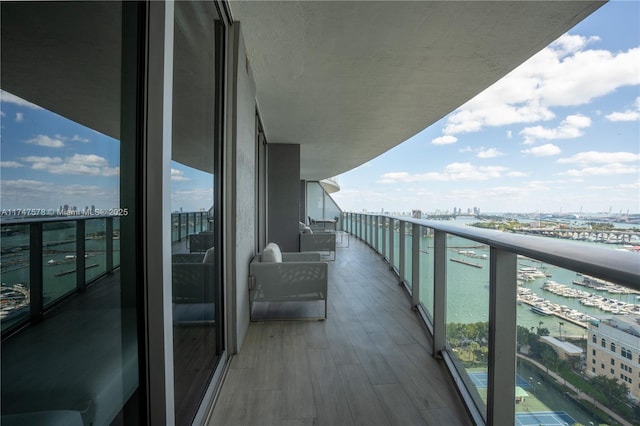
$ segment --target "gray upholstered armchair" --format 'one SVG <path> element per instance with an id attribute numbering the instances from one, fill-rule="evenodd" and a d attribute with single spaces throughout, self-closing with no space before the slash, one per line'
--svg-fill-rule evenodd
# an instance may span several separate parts
<path id="1" fill-rule="evenodd" d="M 319 232 L 313 231 L 308 227 L 301 223 L 300 224 L 300 235 L 299 233 L 300 249 L 301 252 L 324 252 L 333 253 L 333 261 L 336 257 L 336 232 L 325 232 L 321 231 Z"/>
<path id="2" fill-rule="evenodd" d="M 262 252 L 254 257 L 250 264 L 250 274 L 249 281 L 250 285 L 251 315 L 251 320 L 254 320 L 254 307 L 257 302 L 287 302 L 324 301 L 324 315 L 321 319 L 327 319 L 328 264 L 322 261 L 319 253 L 281 253 L 277 245 L 270 243 Z"/>

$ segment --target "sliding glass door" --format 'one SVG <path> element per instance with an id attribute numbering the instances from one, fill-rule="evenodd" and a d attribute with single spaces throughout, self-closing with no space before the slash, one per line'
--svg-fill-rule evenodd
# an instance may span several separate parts
<path id="1" fill-rule="evenodd" d="M 172 289 L 174 368 L 176 423 L 180 425 L 190 425 L 201 404 L 223 350 L 221 257 L 220 185 L 221 95 L 223 26 L 215 4 L 211 2 L 176 2 L 174 29 L 172 145 L 171 180 L 171 204 L 172 214 L 184 228 L 177 240 L 172 242 Z M 194 221 L 196 217 L 202 217 L 199 227 Z"/>

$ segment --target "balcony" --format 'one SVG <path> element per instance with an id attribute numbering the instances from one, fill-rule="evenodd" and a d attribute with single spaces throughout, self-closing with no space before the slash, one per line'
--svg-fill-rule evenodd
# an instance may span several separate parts
<path id="1" fill-rule="evenodd" d="M 612 411 L 593 388 L 585 390 L 563 373 L 567 363 L 553 357 L 534 360 L 530 337 L 563 347 L 572 341 L 587 350 L 586 359 L 578 358 L 585 384 L 592 377 L 623 377 L 636 388 L 640 361 L 640 337 L 620 334 L 620 313 L 639 314 L 640 264 L 639 254 L 589 246 L 545 237 L 524 236 L 413 219 L 343 213 L 339 222 L 350 241 L 338 250 L 335 262 L 330 262 L 328 321 L 272 321 L 251 323 L 239 354 L 232 357 L 209 424 L 511 424 L 520 416 L 539 416 L 550 410 L 584 424 L 599 422 L 631 424 L 638 421 L 630 399 Z M 34 395 L 82 377 L 54 400 L 55 406 L 74 408 L 86 421 L 112 418 L 136 386 L 135 351 L 127 350 L 127 329 L 121 303 L 119 219 L 115 217 L 80 217 L 3 220 L 3 304 L 2 333 L 10 338 L 3 342 L 4 377 L 11 386 L 3 386 L 3 405 L 18 413 L 51 408 Z M 209 222 L 205 212 L 172 214 L 173 254 L 200 251 L 188 237 L 207 231 Z M 574 285 L 596 294 L 579 300 L 601 300 L 600 307 L 584 308 L 592 317 L 575 315 L 578 298 L 569 298 L 571 277 Z M 186 388 L 208 377 L 200 371 L 176 369 L 176 377 L 189 378 L 175 383 Z M 528 310 L 534 299 L 549 307 L 554 297 L 566 305 L 561 309 L 541 316 Z M 177 359 L 188 359 L 198 348 L 178 344 L 174 352 Z M 47 348 L 48 365 L 32 347 Z M 101 362 L 95 362 L 92 350 L 103 346 Z M 124 383 L 110 381 L 114 370 L 121 373 Z M 69 363 L 71 353 L 83 362 Z M 99 399 L 87 396 L 101 388 Z M 125 382 L 129 389 L 124 397 L 120 393 Z M 68 395 L 82 396 L 69 404 Z M 523 288 L 538 295 L 531 300 Z M 68 369 L 52 367 L 63 361 Z M 530 329 L 524 343 L 521 331 Z M 199 332 L 192 326 L 181 331 Z M 88 338 L 101 336 L 90 345 Z"/>
<path id="2" fill-rule="evenodd" d="M 545 357 L 541 363 L 531 345 L 544 341 L 571 349 L 570 341 L 585 346 L 599 320 L 566 306 L 542 317 L 535 313 L 517 289 L 530 289 L 573 306 L 579 301 L 551 293 L 539 284 L 556 279 L 590 277 L 608 281 L 608 290 L 619 292 L 618 305 L 640 293 L 640 258 L 637 254 L 538 237 L 531 237 L 412 219 L 345 213 L 341 219 L 342 228 L 351 234 L 350 247 L 338 250 L 336 263 L 330 262 L 329 316 L 327 322 L 281 321 L 252 323 L 240 353 L 233 357 L 209 424 L 529 424 L 556 424 L 561 422 L 634 424 L 637 420 L 630 399 L 615 411 L 595 396 L 596 390 L 583 389 L 590 375 L 584 358 Z M 628 302 L 625 314 L 636 315 L 640 306 Z M 590 312 L 599 319 L 608 315 L 593 308 Z M 585 371 L 566 379 L 573 367 Z M 478 335 L 459 336 L 476 327 Z M 634 363 L 640 353 L 627 351 Z"/>
<path id="3" fill-rule="evenodd" d="M 352 238 L 348 248 L 338 248 L 336 262 L 329 262 L 328 319 L 324 321 L 271 321 L 251 323 L 240 353 L 233 358 L 209 425 L 272 425 L 293 424 L 346 425 L 355 424 L 378 425 L 434 424 L 463 425 L 472 424 L 442 362 L 432 357 L 432 343 L 427 330 L 411 307 L 411 300 L 385 262 L 362 241 Z"/>

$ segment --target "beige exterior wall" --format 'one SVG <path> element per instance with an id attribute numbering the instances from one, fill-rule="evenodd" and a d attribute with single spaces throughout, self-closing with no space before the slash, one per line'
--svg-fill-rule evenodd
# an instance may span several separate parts
<path id="1" fill-rule="evenodd" d="M 588 338 L 586 362 L 586 374 L 591 377 L 599 375 L 617 379 L 621 383 L 626 384 L 630 392 L 636 399 L 640 400 L 640 351 L 638 347 L 640 343 L 640 338 L 625 332 L 602 324 L 598 327 L 590 327 Z"/>

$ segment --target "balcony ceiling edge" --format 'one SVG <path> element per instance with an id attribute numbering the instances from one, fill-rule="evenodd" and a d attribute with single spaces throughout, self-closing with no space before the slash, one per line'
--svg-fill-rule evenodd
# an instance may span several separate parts
<path id="1" fill-rule="evenodd" d="M 240 23 L 247 47 L 247 55 L 257 88 L 257 97 L 267 138 L 271 142 L 301 144 L 301 179 L 318 180 L 345 172 L 381 154 L 426 128 L 470 99 L 526 60 L 604 4 L 600 1 L 537 2 L 517 1 L 495 2 L 396 2 L 362 1 L 355 2 L 285 1 L 252 2 L 231 1 L 230 6 L 234 20 Z"/>

